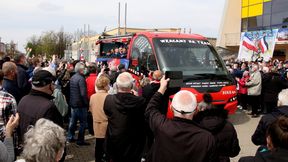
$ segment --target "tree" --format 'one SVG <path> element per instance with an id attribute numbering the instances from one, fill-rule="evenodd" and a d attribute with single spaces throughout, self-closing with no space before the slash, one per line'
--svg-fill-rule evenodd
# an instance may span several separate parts
<path id="1" fill-rule="evenodd" d="M 33 50 L 30 52 L 30 56 L 34 55 L 35 56 L 40 55 L 44 56 L 45 55 L 49 58 L 51 58 L 53 54 L 59 55 L 57 56 L 60 57 L 60 58 L 64 56 L 64 51 L 66 47 L 66 44 L 70 44 L 72 39 L 72 35 L 64 32 L 63 28 L 61 28 L 59 32 L 51 31 L 49 31 L 43 32 L 41 36 L 39 37 L 38 37 L 35 35 L 32 36 L 28 41 L 28 42 L 25 49 L 30 48 Z"/>
<path id="2" fill-rule="evenodd" d="M 16 48 L 17 44 L 15 43 L 13 42 L 15 41 L 12 41 L 8 44 L 6 44 L 6 52 L 8 56 L 13 57 L 14 57 L 15 54 L 20 52 L 16 50 Z"/>

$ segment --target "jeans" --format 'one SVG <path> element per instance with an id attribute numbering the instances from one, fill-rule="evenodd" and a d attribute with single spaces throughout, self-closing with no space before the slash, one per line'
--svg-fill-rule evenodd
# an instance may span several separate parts
<path id="1" fill-rule="evenodd" d="M 74 139 L 75 131 L 77 124 L 78 119 L 80 123 L 80 124 L 78 136 L 77 142 L 84 142 L 85 129 L 87 124 L 87 108 L 72 108 L 71 111 L 71 116 L 68 131 L 68 140 L 72 140 Z"/>

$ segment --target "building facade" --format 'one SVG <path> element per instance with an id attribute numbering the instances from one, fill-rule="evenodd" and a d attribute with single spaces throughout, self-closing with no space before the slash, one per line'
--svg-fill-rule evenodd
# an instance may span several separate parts
<path id="1" fill-rule="evenodd" d="M 280 41 L 277 39 L 273 55 L 273 58 L 277 58 L 281 60 L 285 60 L 288 59 L 288 30 L 286 31 L 288 24 L 288 0 L 226 0 L 225 8 L 218 38 L 216 45 L 230 50 L 235 52 L 239 50 L 241 32 L 257 31 L 266 30 L 278 29 L 280 31 L 284 31 L 281 36 L 278 31 L 278 38 L 281 37 L 284 39 Z"/>

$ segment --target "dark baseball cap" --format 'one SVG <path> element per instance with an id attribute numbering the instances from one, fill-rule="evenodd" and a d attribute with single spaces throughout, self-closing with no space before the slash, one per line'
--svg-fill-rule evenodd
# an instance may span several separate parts
<path id="1" fill-rule="evenodd" d="M 37 71 L 32 78 L 32 84 L 37 87 L 42 87 L 47 85 L 51 83 L 57 79 L 48 71 L 46 70 L 39 70 L 41 71 Z"/>
<path id="2" fill-rule="evenodd" d="M 120 70 L 125 69 L 125 65 L 123 64 L 119 64 L 118 66 L 118 70 Z"/>

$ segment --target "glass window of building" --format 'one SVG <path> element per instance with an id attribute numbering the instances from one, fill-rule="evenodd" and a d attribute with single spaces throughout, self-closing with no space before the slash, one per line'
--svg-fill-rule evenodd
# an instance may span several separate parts
<path id="1" fill-rule="evenodd" d="M 249 17 L 248 20 L 248 28 L 253 28 L 254 29 L 263 27 L 262 26 L 262 16 L 258 16 L 256 17 Z"/>
<path id="2" fill-rule="evenodd" d="M 243 18 L 242 20 L 241 27 L 241 31 L 247 31 L 248 25 L 248 18 Z"/>
<path id="3" fill-rule="evenodd" d="M 263 27 L 270 27 L 271 25 L 271 15 L 269 14 L 265 15 L 263 15 Z"/>
<path id="4" fill-rule="evenodd" d="M 287 0 L 272 0 L 272 13 L 283 12 L 287 11 L 288 5 Z"/>
<path id="5" fill-rule="evenodd" d="M 288 11 L 284 12 L 276 13 L 272 13 L 271 24 L 272 26 L 277 25 L 285 24 L 286 23 L 288 24 L 287 20 L 288 18 Z"/>
<path id="6" fill-rule="evenodd" d="M 241 30 L 244 31 L 261 30 L 275 28 L 280 28 L 288 25 L 288 0 L 242 0 L 242 6 L 241 15 L 242 19 L 241 26 Z"/>
<path id="7" fill-rule="evenodd" d="M 272 10 L 272 2 L 267 2 L 263 4 L 263 14 L 271 14 Z"/>

